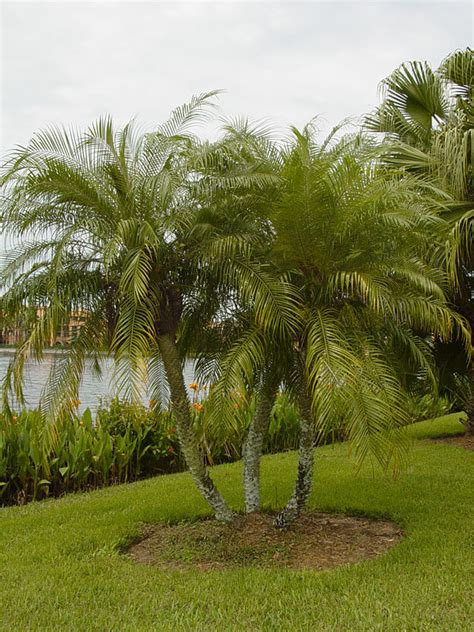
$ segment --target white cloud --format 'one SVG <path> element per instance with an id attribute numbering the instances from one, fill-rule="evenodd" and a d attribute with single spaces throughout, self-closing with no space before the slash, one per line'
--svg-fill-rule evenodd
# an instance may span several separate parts
<path id="1" fill-rule="evenodd" d="M 308 2 L 304 3 L 194 2 L 183 3 L 139 2 L 62 2 L 4 2 L 2 6 L 2 106 L 1 110 L 2 152 L 16 143 L 25 143 L 34 131 L 53 122 L 84 126 L 106 111 L 122 122 L 134 116 L 150 127 L 164 119 L 171 108 L 188 99 L 192 94 L 215 88 L 228 90 L 221 100 L 224 111 L 231 115 L 242 114 L 302 125 L 315 114 L 322 114 L 329 126 L 348 116 L 358 116 L 376 104 L 378 82 L 406 59 L 426 59 L 436 66 L 449 51 L 472 44 L 472 5 L 467 2 Z"/>

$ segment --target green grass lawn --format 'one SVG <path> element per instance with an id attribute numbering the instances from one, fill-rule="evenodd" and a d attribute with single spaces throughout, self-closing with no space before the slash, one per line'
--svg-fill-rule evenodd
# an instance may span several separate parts
<path id="1" fill-rule="evenodd" d="M 118 552 L 120 546 L 138 534 L 142 522 L 173 521 L 207 515 L 207 509 L 187 474 L 172 475 L 20 507 L 0 508 L 0 629 L 5 630 L 349 630 L 472 630 L 474 625 L 474 454 L 458 447 L 415 440 L 407 469 L 395 480 L 367 463 L 357 475 L 347 456 L 347 446 L 341 445 L 318 448 L 312 506 L 334 511 L 387 516 L 399 523 L 407 534 L 400 544 L 383 556 L 363 563 L 325 572 L 272 570 L 253 568 L 203 572 L 178 571 L 166 572 L 154 568 L 136 565 Z M 291 490 L 297 455 L 289 453 L 264 458 L 264 502 L 273 508 L 282 505 Z M 212 473 L 234 508 L 243 507 L 240 489 L 241 463 L 216 467 Z M 461 432 L 458 414 L 415 425 L 409 431 L 418 439 Z"/>

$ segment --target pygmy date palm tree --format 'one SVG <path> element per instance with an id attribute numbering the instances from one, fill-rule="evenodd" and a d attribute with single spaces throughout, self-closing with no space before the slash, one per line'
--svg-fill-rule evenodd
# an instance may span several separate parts
<path id="1" fill-rule="evenodd" d="M 194 481 L 220 520 L 231 520 L 233 514 L 211 480 L 193 432 L 190 402 L 182 375 L 187 341 L 218 321 L 221 308 L 237 301 L 253 310 L 255 320 L 264 331 L 284 330 L 294 319 L 289 288 L 252 259 L 252 244 L 262 240 L 262 223 L 254 223 L 246 200 L 273 177 L 256 164 L 248 165 L 235 144 L 201 142 L 189 132 L 191 124 L 206 115 L 212 94 L 205 94 L 174 111 L 169 121 L 150 134 L 137 134 L 131 124 L 116 132 L 110 119 L 101 119 L 84 134 L 54 128 L 36 135 L 27 147 L 16 150 L 2 171 L 2 230 L 14 241 L 2 269 L 2 311 L 11 314 L 30 314 L 29 334 L 16 353 L 6 378 L 5 401 L 10 387 L 21 402 L 23 367 L 28 356 L 41 360 L 43 350 L 58 326 L 79 310 L 86 320 L 65 354 L 54 366 L 41 405 L 51 419 L 68 410 L 75 399 L 87 356 L 92 356 L 99 368 L 99 353 L 106 350 L 115 359 L 117 387 L 123 396 L 140 400 L 146 382 L 152 390 L 158 386 L 163 365 L 169 388 L 181 449 Z M 234 203 L 220 205 L 226 190 Z"/>
<path id="2" fill-rule="evenodd" d="M 428 245 L 432 228 L 443 223 L 420 198 L 418 181 L 410 177 L 401 178 L 375 163 L 371 147 L 359 136 L 317 144 L 314 126 L 309 124 L 302 132 L 294 130 L 293 141 L 281 149 L 274 168 L 281 182 L 271 205 L 270 217 L 273 229 L 272 261 L 298 290 L 299 329 L 277 345 L 256 326 L 246 330 L 223 361 L 223 376 L 214 393 L 220 415 L 232 414 L 232 393 L 252 382 L 257 371 L 258 404 L 244 448 L 244 483 L 247 512 L 260 509 L 258 463 L 276 389 L 282 382 L 299 407 L 301 423 L 298 473 L 294 491 L 288 504 L 276 518 L 276 526 L 286 526 L 296 518 L 304 506 L 311 491 L 315 437 L 322 438 L 337 424 L 352 444 L 360 460 L 371 454 L 384 466 L 402 456 L 405 443 L 399 429 L 407 422 L 406 401 L 403 380 L 405 372 L 422 370 L 430 374 L 432 367 L 430 343 L 422 334 L 431 333 L 448 340 L 452 335 L 467 336 L 462 319 L 449 309 L 444 291 L 445 275 L 430 262 Z"/>
<path id="3" fill-rule="evenodd" d="M 436 335 L 445 340 L 457 335 L 465 342 L 467 335 L 462 319 L 449 309 L 445 291 L 445 274 L 430 261 L 427 237 L 438 223 L 427 200 L 420 200 L 418 183 L 409 177 L 397 178 L 374 160 L 371 147 L 362 136 L 346 137 L 331 145 L 331 138 L 319 145 L 313 126 L 309 125 L 301 133 L 295 130 L 295 142 L 283 155 L 282 192 L 274 207 L 275 253 L 303 298 L 304 325 L 296 342 L 292 343 L 295 360 L 291 369 L 301 416 L 300 454 L 296 484 L 291 499 L 275 521 L 280 526 L 285 526 L 299 514 L 309 496 L 313 474 L 313 447 L 315 430 L 323 433 L 337 423 L 360 460 L 371 454 L 385 468 L 391 460 L 397 466 L 405 445 L 400 428 L 407 423 L 406 391 L 403 386 L 405 373 L 416 368 L 431 372 L 430 349 L 422 334 Z"/>

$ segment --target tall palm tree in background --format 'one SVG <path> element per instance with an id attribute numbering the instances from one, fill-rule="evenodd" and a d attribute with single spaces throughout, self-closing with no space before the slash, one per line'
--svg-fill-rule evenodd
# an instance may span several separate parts
<path id="1" fill-rule="evenodd" d="M 236 142 L 203 143 L 190 133 L 190 126 L 207 115 L 213 93 L 194 98 L 191 103 L 175 110 L 168 122 L 150 134 L 137 134 L 131 124 L 116 132 L 110 119 L 101 119 L 84 134 L 55 129 L 37 134 L 26 148 L 17 149 L 2 172 L 2 226 L 14 242 L 2 271 L 2 309 L 5 313 L 29 316 L 30 332 L 14 357 L 6 378 L 5 405 L 9 388 L 22 401 L 23 366 L 30 356 L 40 361 L 44 349 L 59 325 L 80 309 L 85 315 L 85 323 L 63 357 L 53 367 L 41 405 L 51 421 L 70 410 L 77 393 L 86 358 L 92 355 L 99 370 L 100 352 L 106 351 L 114 357 L 118 392 L 134 402 L 141 399 L 145 383 L 153 391 L 159 388 L 163 369 L 168 383 L 181 449 L 194 480 L 219 519 L 231 521 L 233 514 L 209 476 L 193 430 L 190 403 L 183 377 L 183 364 L 188 351 L 187 342 L 218 322 L 222 309 L 232 309 L 235 302 L 252 309 L 255 320 L 265 333 L 284 331 L 295 322 L 289 286 L 274 277 L 253 259 L 252 250 L 266 239 L 266 225 L 252 218 L 253 206 L 248 204 L 250 194 L 274 180 L 257 161 L 248 162 Z M 222 205 L 224 197 L 232 202 Z"/>
<path id="2" fill-rule="evenodd" d="M 313 452 L 316 434 L 321 439 L 337 425 L 351 442 L 360 460 L 371 454 L 384 466 L 402 456 L 404 444 L 400 427 L 407 423 L 405 379 L 406 372 L 432 371 L 431 346 L 425 336 L 433 332 L 446 341 L 457 332 L 464 340 L 463 321 L 449 309 L 445 295 L 445 275 L 429 258 L 429 236 L 434 227 L 445 224 L 419 196 L 418 182 L 408 175 L 403 178 L 375 164 L 372 148 L 361 136 L 347 136 L 337 143 L 331 137 L 319 145 L 313 124 L 301 131 L 293 130 L 293 140 L 278 151 L 274 170 L 281 182 L 269 205 L 273 234 L 271 258 L 280 271 L 298 290 L 299 330 L 277 344 L 260 330 L 258 324 L 246 329 L 222 363 L 223 375 L 213 394 L 219 416 L 232 415 L 233 395 L 253 382 L 257 364 L 259 373 L 257 409 L 244 446 L 244 483 L 247 512 L 260 509 L 258 462 L 276 389 L 281 381 L 299 408 L 301 422 L 298 475 L 291 499 L 276 519 L 277 526 L 287 526 L 299 515 L 309 496 L 313 475 Z"/>
<path id="3" fill-rule="evenodd" d="M 386 162 L 396 168 L 413 173 L 425 180 L 431 181 L 438 191 L 442 212 L 448 223 L 443 248 L 445 263 L 453 284 L 453 299 L 459 312 L 468 319 L 474 332 L 474 163 L 473 158 L 474 136 L 474 54 L 470 48 L 450 54 L 434 72 L 426 62 L 412 62 L 404 64 L 382 82 L 384 101 L 366 121 L 368 130 L 384 133 L 382 153 Z M 470 362 L 470 395 L 467 402 L 468 429 L 474 433 L 474 362 Z M 439 353 L 456 357 L 445 357 L 444 362 L 462 364 L 463 349 L 452 345 L 447 348 L 440 344 Z"/>

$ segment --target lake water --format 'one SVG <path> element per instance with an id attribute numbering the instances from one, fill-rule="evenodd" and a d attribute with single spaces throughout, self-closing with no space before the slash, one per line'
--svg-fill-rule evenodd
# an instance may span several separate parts
<path id="1" fill-rule="evenodd" d="M 102 378 L 96 377 L 91 368 L 92 362 L 87 363 L 80 388 L 79 399 L 81 403 L 79 409 L 81 413 L 86 408 L 96 409 L 100 400 L 113 397 L 116 393 L 112 380 L 113 366 L 111 359 L 105 356 L 102 365 Z M 28 362 L 25 368 L 25 382 L 24 391 L 27 402 L 27 407 L 37 407 L 43 388 L 47 381 L 50 368 L 56 359 L 63 354 L 59 349 L 45 352 L 42 363 Z M 14 349 L 0 349 L 0 381 L 4 378 L 9 364 L 13 356 Z M 187 361 L 185 368 L 185 380 L 188 385 L 194 380 L 194 366 L 192 361 Z M 163 405 L 169 400 L 166 386 L 162 390 L 161 398 Z M 148 396 L 144 394 L 144 403 L 148 403 Z"/>

